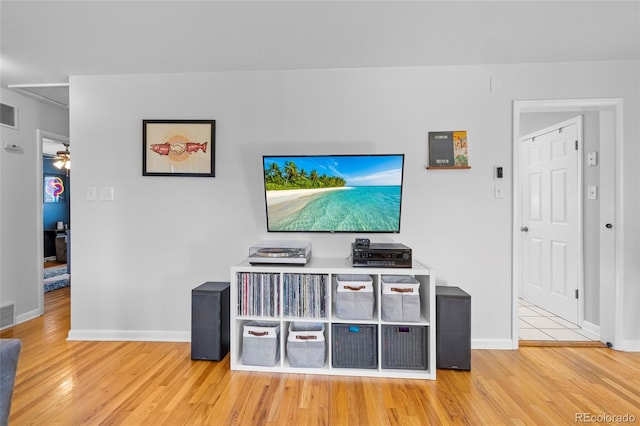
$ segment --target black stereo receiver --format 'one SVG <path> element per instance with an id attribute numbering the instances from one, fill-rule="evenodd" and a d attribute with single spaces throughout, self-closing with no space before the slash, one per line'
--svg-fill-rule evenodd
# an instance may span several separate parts
<path id="1" fill-rule="evenodd" d="M 412 249 L 403 244 L 395 243 L 376 243 L 360 244 L 356 243 L 352 243 L 352 261 L 354 267 L 381 267 L 404 268 L 412 268 Z"/>

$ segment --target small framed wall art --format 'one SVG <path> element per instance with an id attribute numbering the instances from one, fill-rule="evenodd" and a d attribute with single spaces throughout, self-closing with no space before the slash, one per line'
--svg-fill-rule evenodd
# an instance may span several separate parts
<path id="1" fill-rule="evenodd" d="M 176 176 L 199 177 L 215 177 L 215 120 L 143 120 L 143 176 Z"/>
<path id="2" fill-rule="evenodd" d="M 440 132 L 429 132 L 428 139 L 429 144 L 428 151 L 429 156 L 427 169 L 469 169 L 468 153 L 467 148 L 467 131 L 442 131 Z"/>
<path id="3" fill-rule="evenodd" d="M 65 190 L 65 175 L 54 175 L 44 174 L 44 197 L 43 199 L 44 203 L 57 203 L 64 202 L 66 197 Z"/>

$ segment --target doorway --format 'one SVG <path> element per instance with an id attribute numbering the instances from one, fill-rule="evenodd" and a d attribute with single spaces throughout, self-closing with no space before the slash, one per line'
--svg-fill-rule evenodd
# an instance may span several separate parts
<path id="1" fill-rule="evenodd" d="M 520 291 L 520 298 L 574 324 L 579 325 L 578 308 L 583 299 L 578 297 L 582 286 L 579 271 L 581 267 L 582 238 L 581 191 L 582 182 L 578 158 L 582 142 L 582 116 L 572 119 L 520 138 L 520 170 L 522 206 L 521 212 L 522 276 Z"/>
<path id="2" fill-rule="evenodd" d="M 41 259 L 38 263 L 39 289 L 39 311 L 44 314 L 44 292 L 68 286 L 70 282 L 70 264 L 69 260 L 70 232 L 70 200 L 69 169 L 53 167 L 53 160 L 59 151 L 69 150 L 69 137 L 42 130 L 37 130 L 38 162 L 37 174 L 38 178 L 37 191 L 42 202 L 38 203 L 38 250 L 41 255 Z M 44 263 L 48 260 L 49 264 Z"/>
<path id="3" fill-rule="evenodd" d="M 584 148 L 583 135 L 583 117 L 579 116 L 536 131 L 520 138 L 520 193 L 521 217 L 517 218 L 521 226 L 521 272 L 519 310 L 519 338 L 523 340 L 590 341 L 597 337 L 581 329 L 584 298 L 582 275 L 583 255 L 582 228 L 582 163 L 579 159 Z"/>
<path id="4" fill-rule="evenodd" d="M 584 221 L 579 229 L 578 239 L 583 240 L 578 250 L 578 285 L 571 291 L 564 292 L 567 297 L 577 289 L 581 299 L 577 305 L 577 322 L 581 330 L 603 342 L 614 342 L 620 333 L 622 303 L 619 297 L 621 284 L 618 280 L 616 257 L 621 255 L 621 248 L 614 237 L 621 229 L 611 226 L 620 210 L 615 194 L 620 190 L 619 182 L 621 158 L 615 147 L 621 145 L 621 133 L 616 130 L 622 127 L 622 101 L 617 99 L 577 99 L 579 100 L 514 101 L 514 146 L 513 251 L 513 295 L 512 336 L 514 349 L 519 346 L 519 326 L 522 307 L 523 283 L 527 261 L 533 260 L 521 245 L 526 224 L 521 223 L 524 206 L 524 197 L 529 197 L 524 192 L 523 174 L 520 159 L 523 154 L 520 140 L 523 135 L 548 127 L 552 124 L 579 115 L 588 115 L 596 118 L 597 127 L 589 129 L 592 141 L 597 139 L 597 144 L 580 150 L 581 154 L 578 160 L 578 168 L 583 167 L 588 153 L 596 157 L 597 167 L 584 166 L 584 173 L 579 170 L 578 179 L 584 179 L 584 185 L 578 181 L 578 190 L 585 203 L 580 209 L 577 216 Z M 534 128 L 530 127 L 532 122 L 527 115 L 554 120 Z M 599 170 L 598 180 L 594 183 L 588 181 L 588 173 Z M 558 259 L 562 259 L 565 249 L 563 244 L 556 244 Z M 598 204 L 591 200 L 591 194 L 585 193 L 588 187 L 596 192 Z M 541 310 L 554 314 L 534 305 L 525 306 L 523 310 Z M 565 272 L 557 268 L 552 272 L 564 276 Z"/>

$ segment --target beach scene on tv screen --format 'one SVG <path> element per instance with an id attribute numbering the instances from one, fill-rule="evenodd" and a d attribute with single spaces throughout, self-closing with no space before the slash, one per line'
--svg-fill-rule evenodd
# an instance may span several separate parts
<path id="1" fill-rule="evenodd" d="M 280 157 L 264 156 L 264 176 L 268 231 L 331 232 L 399 232 L 401 203 L 403 166 L 403 155 L 382 155 L 360 156 L 344 155 L 346 156 L 286 156 Z"/>

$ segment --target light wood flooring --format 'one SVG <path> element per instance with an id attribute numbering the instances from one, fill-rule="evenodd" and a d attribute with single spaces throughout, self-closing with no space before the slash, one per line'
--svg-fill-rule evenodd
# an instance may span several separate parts
<path id="1" fill-rule="evenodd" d="M 640 423 L 640 354 L 620 352 L 605 348 L 553 347 L 525 347 L 516 351 L 472 350 L 472 371 L 437 370 L 437 381 L 282 374 L 229 371 L 228 357 L 221 362 L 191 361 L 189 343 L 127 342 L 83 342 L 66 340 L 69 327 L 69 287 L 45 294 L 46 312 L 44 316 L 2 331 L 0 337 L 20 337 L 23 341 L 9 425 L 379 425 L 440 425 L 453 424 L 486 425 L 512 424 L 525 425 L 554 425 L 573 424 L 601 419 L 601 423 L 622 418 L 597 416 L 626 416 Z"/>
<path id="2" fill-rule="evenodd" d="M 60 267 L 66 265 L 66 262 L 50 261 L 45 261 L 44 264 L 44 268 L 56 267 Z"/>

